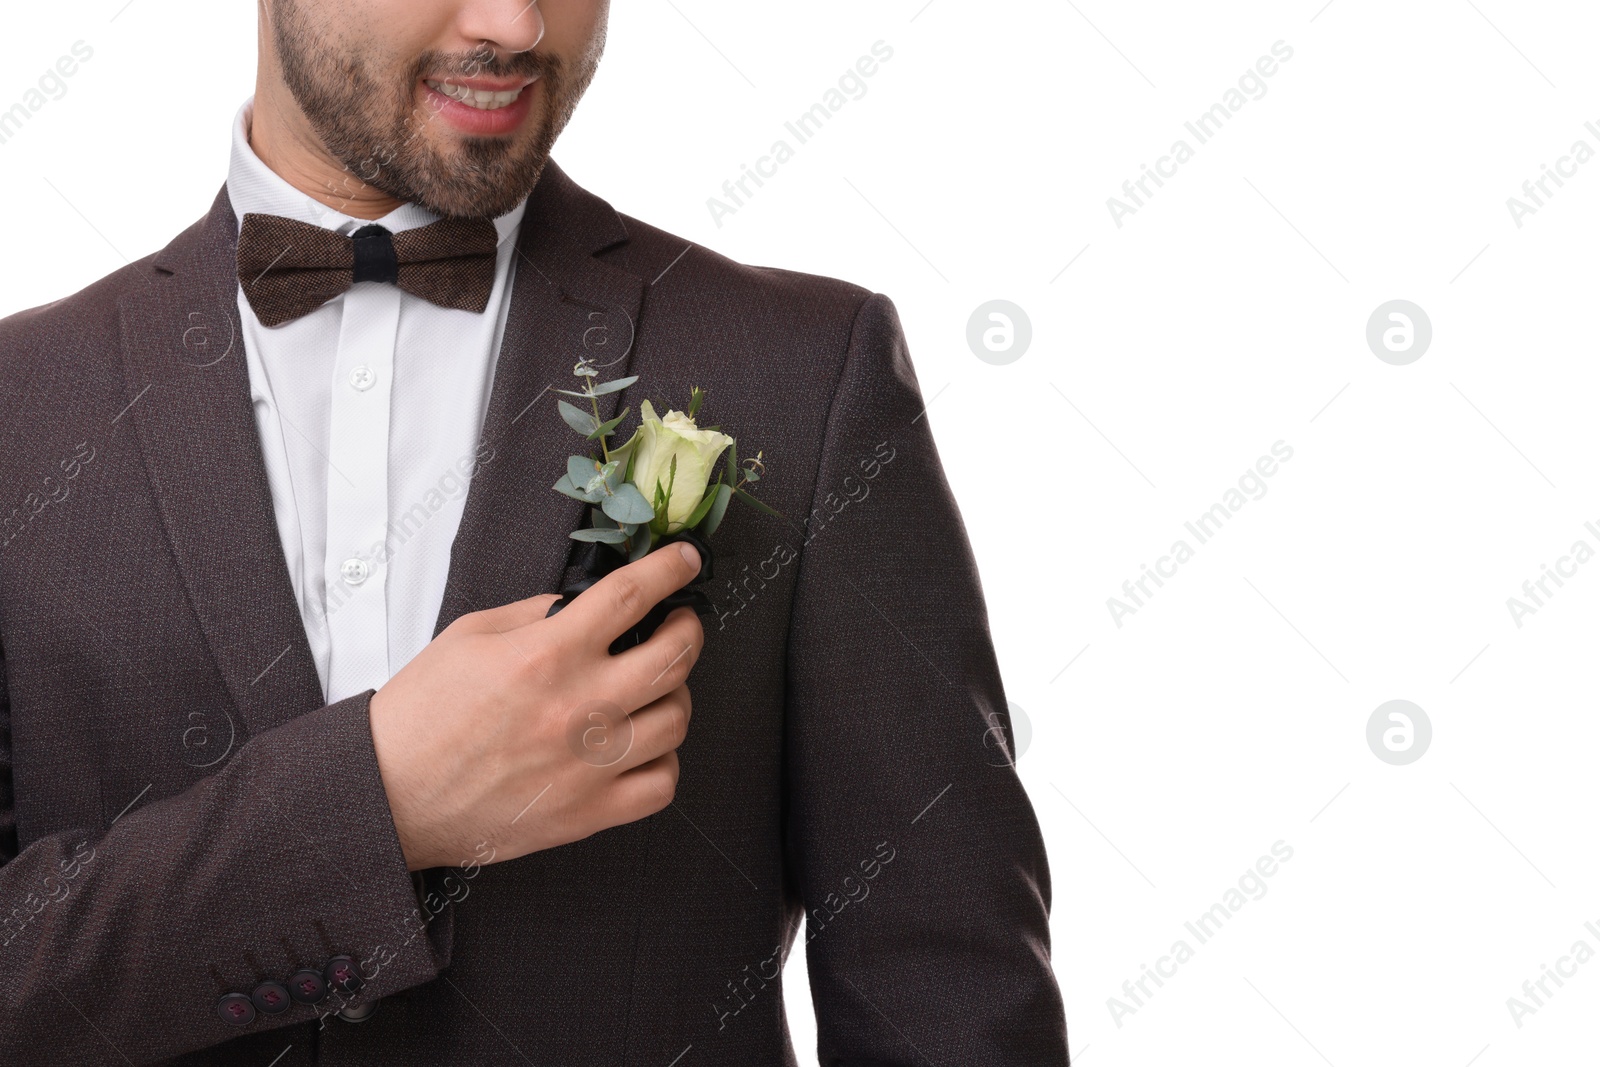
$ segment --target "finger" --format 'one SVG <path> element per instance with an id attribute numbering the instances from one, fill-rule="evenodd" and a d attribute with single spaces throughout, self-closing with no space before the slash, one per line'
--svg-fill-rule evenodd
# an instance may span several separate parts
<path id="1" fill-rule="evenodd" d="M 628 710 L 639 709 L 659 699 L 685 683 L 703 648 L 704 632 L 698 616 L 692 608 L 682 607 L 673 610 L 647 641 L 609 658 L 602 669 L 602 682 L 612 700 Z"/>
<path id="2" fill-rule="evenodd" d="M 550 606 L 560 598 L 559 594 L 546 593 L 471 613 L 488 628 L 504 632 L 526 625 L 546 617 Z"/>
<path id="3" fill-rule="evenodd" d="M 680 774 L 679 760 L 676 751 L 669 751 L 660 756 L 620 775 L 613 782 L 612 800 L 621 808 L 631 813 L 635 820 L 665 809 L 674 798 Z"/>
<path id="4" fill-rule="evenodd" d="M 685 740 L 692 715 L 692 707 L 687 686 L 680 686 L 670 693 L 633 713 L 630 717 L 631 736 L 626 754 L 613 765 L 614 773 L 621 774 L 654 760 L 678 748 Z"/>
<path id="5" fill-rule="evenodd" d="M 641 620 L 649 610 L 667 596 L 685 585 L 700 572 L 699 554 L 691 545 L 679 542 L 647 554 L 641 559 L 613 571 L 577 597 L 551 621 L 572 633 L 582 635 L 580 639 L 590 647 L 604 653 L 615 639 Z"/>

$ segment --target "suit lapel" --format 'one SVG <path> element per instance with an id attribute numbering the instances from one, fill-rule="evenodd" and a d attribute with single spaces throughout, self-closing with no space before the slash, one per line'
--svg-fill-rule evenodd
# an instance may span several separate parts
<path id="1" fill-rule="evenodd" d="M 224 187 L 207 215 L 155 256 L 154 268 L 121 299 L 121 328 L 130 412 L 160 513 L 192 605 L 248 736 L 322 704 L 321 688 L 294 594 L 279 536 L 251 400 L 250 385 L 236 301 L 236 221 Z"/>
<path id="2" fill-rule="evenodd" d="M 236 220 L 224 186 L 208 214 L 155 256 L 152 270 L 121 299 L 121 330 L 130 412 L 168 538 L 200 625 L 249 736 L 322 705 L 322 692 L 281 545 L 255 419 L 236 300 Z M 621 220 L 606 202 L 579 188 L 551 161 L 530 197 L 519 234 L 511 302 L 483 427 L 483 444 L 454 543 L 434 636 L 461 614 L 558 589 L 573 542 L 566 535 L 585 522 L 585 506 L 550 489 L 581 441 L 560 418 L 552 390 L 575 387 L 572 366 L 587 353 L 610 379 L 628 374 L 644 282 L 594 257 L 627 239 Z M 620 397 L 615 393 L 601 399 L 602 418 L 615 415 Z"/>
<path id="3" fill-rule="evenodd" d="M 644 282 L 595 258 L 595 253 L 627 239 L 620 220 L 609 204 L 576 186 L 552 161 L 531 196 L 519 236 L 512 301 L 483 428 L 484 459 L 472 479 L 452 553 L 448 580 L 434 636 L 461 614 L 558 589 L 573 542 L 567 534 L 586 523 L 586 505 L 553 491 L 570 455 L 581 451 L 584 443 L 559 415 L 554 390 L 578 388 L 572 367 L 587 354 L 602 369 L 602 380 L 629 374 Z M 621 394 L 608 394 L 599 403 L 602 419 L 616 415 Z"/>

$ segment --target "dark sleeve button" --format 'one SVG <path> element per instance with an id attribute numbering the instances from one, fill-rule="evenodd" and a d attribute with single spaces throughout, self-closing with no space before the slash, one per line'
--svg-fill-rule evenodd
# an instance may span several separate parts
<path id="1" fill-rule="evenodd" d="M 242 1026 L 251 1023 L 256 1018 L 256 1009 L 249 996 L 237 992 L 226 994 L 219 999 L 216 1005 L 217 1014 L 226 1022 Z"/>
<path id="2" fill-rule="evenodd" d="M 329 960 L 324 969 L 324 975 L 329 988 L 348 993 L 356 993 L 363 985 L 355 960 L 348 956 L 335 956 Z"/>
<path id="3" fill-rule="evenodd" d="M 251 1000 L 258 1010 L 266 1014 L 276 1014 L 287 1010 L 291 1004 L 289 990 L 283 984 L 273 981 L 267 981 L 259 984 L 252 993 Z"/>
<path id="4" fill-rule="evenodd" d="M 378 1006 L 379 1000 L 375 999 L 365 1004 L 343 1009 L 337 1013 L 340 1019 L 350 1022 L 362 1022 L 371 1016 Z"/>
<path id="5" fill-rule="evenodd" d="M 322 972 L 307 968 L 297 971 L 290 979 L 288 985 L 289 994 L 293 1001 L 303 1004 L 315 1004 L 324 999 L 327 994 L 327 985 Z"/>

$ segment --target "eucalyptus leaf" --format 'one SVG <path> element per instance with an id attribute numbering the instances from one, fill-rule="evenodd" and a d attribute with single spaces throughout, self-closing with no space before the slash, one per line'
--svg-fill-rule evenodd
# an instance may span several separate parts
<path id="1" fill-rule="evenodd" d="M 620 415 L 599 425 L 596 429 L 587 435 L 589 440 L 594 440 L 610 434 L 627 416 L 629 409 L 625 409 Z"/>
<path id="2" fill-rule="evenodd" d="M 582 489 L 588 486 L 597 474 L 599 467 L 595 460 L 590 457 L 578 456 L 569 456 L 567 471 L 567 476 L 575 487 Z"/>
<path id="3" fill-rule="evenodd" d="M 587 528 L 571 532 L 569 536 L 573 539 L 582 542 L 597 542 L 611 544 L 619 544 L 627 541 L 627 535 L 619 528 Z"/>
<path id="4" fill-rule="evenodd" d="M 619 523 L 647 523 L 655 517 L 655 511 L 635 486 L 630 483 L 622 483 L 613 494 L 607 496 L 602 505 L 605 514 Z"/>
<path id="5" fill-rule="evenodd" d="M 557 407 L 564 421 L 573 429 L 579 433 L 586 436 L 594 432 L 600 423 L 593 414 L 583 411 L 577 407 L 565 401 L 557 401 Z"/>
<path id="6" fill-rule="evenodd" d="M 573 498 L 590 503 L 596 503 L 596 499 L 591 499 L 591 494 L 587 494 L 573 486 L 569 475 L 564 475 L 553 487 L 556 491 Z"/>
<path id="7" fill-rule="evenodd" d="M 622 390 L 639 380 L 639 376 L 631 376 L 603 383 L 593 385 L 593 395 L 604 395 Z"/>
<path id="8" fill-rule="evenodd" d="M 780 514 L 744 490 L 734 488 L 733 493 L 742 500 L 763 513 L 775 518 L 783 518 Z"/>
<path id="9" fill-rule="evenodd" d="M 609 494 L 615 493 L 623 482 L 626 464 L 616 460 L 612 460 L 603 465 L 601 469 L 605 491 Z"/>
<path id="10" fill-rule="evenodd" d="M 640 525 L 631 539 L 628 557 L 630 562 L 643 558 L 650 550 L 653 540 L 652 533 L 648 525 Z"/>

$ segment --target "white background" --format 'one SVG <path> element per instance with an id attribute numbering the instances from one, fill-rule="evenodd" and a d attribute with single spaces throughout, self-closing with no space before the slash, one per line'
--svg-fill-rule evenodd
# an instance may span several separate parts
<path id="1" fill-rule="evenodd" d="M 1600 961 L 1582 966 L 1518 1027 L 1506 1002 L 1581 939 L 1600 952 L 1600 870 L 1593 847 L 1597 564 L 1590 563 L 1517 627 L 1505 602 L 1580 539 L 1600 550 L 1600 499 L 1588 460 L 1595 449 L 1594 245 L 1600 160 L 1579 169 L 1519 228 L 1505 202 L 1581 138 L 1600 151 L 1596 13 L 1586 5 L 1488 0 L 1176 3 L 749 2 L 620 0 L 602 70 L 555 155 L 574 178 L 627 212 L 743 261 L 842 276 L 890 295 L 900 309 L 946 466 L 981 563 L 1008 694 L 1032 728 L 1019 765 L 1048 839 L 1054 883 L 1053 950 L 1076 1058 L 1086 1064 L 1556 1064 L 1593 1056 Z M 162 245 L 206 210 L 226 173 L 228 122 L 253 85 L 255 5 L 247 3 L 98 0 L 8 7 L 0 36 L 0 110 L 82 38 L 95 55 L 0 153 L 4 224 L 0 315 L 57 298 Z M 736 214 L 716 224 L 705 204 L 882 39 L 894 58 Z M 1433 322 L 1432 347 L 1405 367 L 1378 360 L 1364 338 L 1373 309 L 1394 298 L 1416 302 Z M 967 317 L 989 299 L 1012 300 L 1032 318 L 1032 347 L 1003 367 L 980 361 L 966 343 Z M 1432 721 L 1432 746 L 1413 764 L 1390 766 L 1367 747 L 1367 718 L 1389 699 L 1414 700 Z M 1281 39 L 1294 54 L 1206 145 L 1184 130 Z M 1184 930 L 1280 840 L 1294 854 L 1206 945 Z M 1184 530 L 1281 439 L 1294 454 L 1204 546 Z M 1119 228 L 1106 201 L 1182 137 L 1196 155 Z M 1182 537 L 1196 555 L 1118 627 L 1105 602 Z M 1182 937 L 1195 955 L 1132 1013 L 1115 1020 L 1107 1000 Z M 810 1006 L 796 952 L 786 990 L 800 1062 L 816 1062 Z"/>

